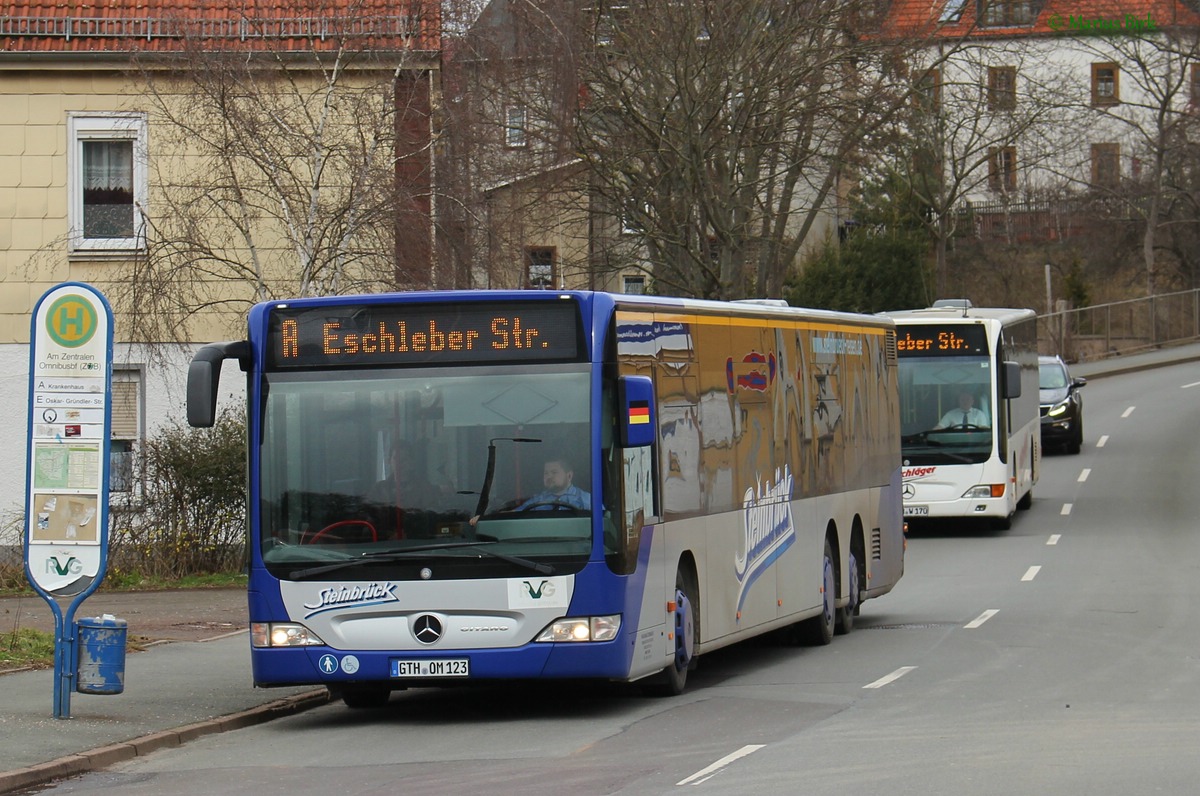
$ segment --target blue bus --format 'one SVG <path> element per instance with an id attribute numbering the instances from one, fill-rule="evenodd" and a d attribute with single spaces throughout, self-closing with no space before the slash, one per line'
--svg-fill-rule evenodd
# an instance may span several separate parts
<path id="1" fill-rule="evenodd" d="M 257 304 L 249 314 L 249 339 L 201 347 L 188 369 L 188 423 L 201 428 L 214 423 L 222 361 L 235 358 L 247 375 L 249 462 L 249 611 L 253 679 L 257 686 L 324 685 L 351 707 L 379 706 L 405 687 L 511 679 L 586 678 L 639 683 L 677 695 L 702 654 L 771 631 L 795 632 L 822 644 L 851 629 L 863 601 L 889 592 L 904 572 L 896 329 L 888 318 L 792 308 L 773 302 L 720 302 L 568 291 L 454 291 L 311 298 Z"/>

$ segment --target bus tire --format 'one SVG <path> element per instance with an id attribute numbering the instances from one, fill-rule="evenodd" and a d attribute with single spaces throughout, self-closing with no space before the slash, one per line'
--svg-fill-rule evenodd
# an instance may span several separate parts
<path id="1" fill-rule="evenodd" d="M 695 668 L 697 661 L 695 650 L 699 639 L 698 590 L 691 574 L 682 567 L 677 572 L 675 595 L 676 609 L 674 613 L 674 625 L 675 653 L 672 664 L 665 668 L 651 689 L 653 693 L 662 696 L 678 696 L 684 692 L 689 670 Z"/>
<path id="2" fill-rule="evenodd" d="M 856 540 L 851 545 L 847 570 L 848 576 L 848 582 L 845 592 L 847 598 L 847 603 L 837 610 L 835 633 L 843 635 L 850 633 L 853 629 L 855 618 L 858 614 L 861 606 L 861 581 L 859 569 L 859 555 Z"/>
<path id="3" fill-rule="evenodd" d="M 835 632 L 836 618 L 836 569 L 831 544 L 826 537 L 823 556 L 822 603 L 822 611 L 816 616 L 806 621 L 806 635 L 810 645 L 823 646 L 831 643 Z"/>
<path id="4" fill-rule="evenodd" d="M 1016 506 L 1018 510 L 1027 510 L 1031 508 L 1033 500 L 1033 489 L 1032 485 L 1027 493 L 1018 501 Z"/>
<path id="5" fill-rule="evenodd" d="M 389 684 L 368 683 L 366 684 L 345 686 L 340 689 L 340 695 L 343 702 L 349 709 L 379 709 L 385 707 L 390 699 L 391 693 L 391 688 Z"/>

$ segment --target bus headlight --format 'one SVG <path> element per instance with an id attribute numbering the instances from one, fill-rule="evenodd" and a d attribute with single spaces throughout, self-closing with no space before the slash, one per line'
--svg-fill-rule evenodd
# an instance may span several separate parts
<path id="1" fill-rule="evenodd" d="M 962 497 L 965 499 L 975 499 L 998 498 L 1003 497 L 1005 492 L 1005 484 L 991 484 L 977 485 L 967 490 Z"/>
<path id="2" fill-rule="evenodd" d="M 569 618 L 557 620 L 547 627 L 535 638 L 535 642 L 596 642 L 609 641 L 615 638 L 620 628 L 621 616 L 617 615 Z"/>
<path id="3" fill-rule="evenodd" d="M 270 647 L 287 647 L 320 645 L 324 644 L 323 640 L 303 625 L 296 623 L 251 623 L 250 634 L 253 647 L 263 648 Z"/>

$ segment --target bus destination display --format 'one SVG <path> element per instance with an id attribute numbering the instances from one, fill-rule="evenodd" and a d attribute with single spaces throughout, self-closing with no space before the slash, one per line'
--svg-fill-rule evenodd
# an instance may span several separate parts
<path id="1" fill-rule="evenodd" d="M 980 325 L 964 325 L 917 326 L 903 325 L 897 327 L 897 350 L 900 356 L 975 356 L 988 354 L 984 328 Z"/>
<path id="2" fill-rule="evenodd" d="M 571 361 L 579 359 L 583 351 L 576 304 L 567 301 L 537 302 L 525 304 L 473 303 L 456 305 L 398 304 L 364 304 L 307 309 L 282 307 L 272 311 L 268 336 L 267 366 L 274 369 L 309 367 L 330 367 L 531 361 Z"/>

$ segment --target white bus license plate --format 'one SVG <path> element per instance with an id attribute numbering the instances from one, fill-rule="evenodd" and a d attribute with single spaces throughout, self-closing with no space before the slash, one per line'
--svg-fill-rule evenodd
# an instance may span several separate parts
<path id="1" fill-rule="evenodd" d="M 431 678 L 454 677 L 469 677 L 469 659 L 443 659 L 407 660 L 391 659 L 391 676 L 395 678 Z"/>
<path id="2" fill-rule="evenodd" d="M 903 515 L 907 517 L 910 516 L 927 516 L 929 512 L 928 506 L 922 505 L 916 505 L 912 506 L 904 506 Z"/>

